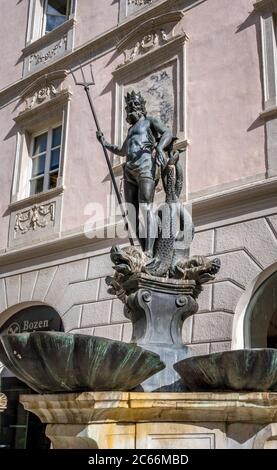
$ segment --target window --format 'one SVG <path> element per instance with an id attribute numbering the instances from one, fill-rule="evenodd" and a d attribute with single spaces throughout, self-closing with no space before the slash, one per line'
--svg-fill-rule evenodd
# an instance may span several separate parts
<path id="1" fill-rule="evenodd" d="M 30 195 L 34 195 L 54 188 L 57 186 L 60 164 L 62 130 L 62 126 L 60 126 L 48 129 L 47 131 L 39 135 L 33 136 L 31 147 L 32 149 L 31 155 L 32 161 L 32 167 L 30 183 Z"/>
<path id="2" fill-rule="evenodd" d="M 74 34 L 76 23 L 76 0 L 29 0 L 29 6 L 28 23 L 25 48 L 22 51 L 24 59 L 23 68 L 23 75 L 32 73 L 56 60 L 64 54 L 73 50 L 74 42 Z"/>
<path id="3" fill-rule="evenodd" d="M 69 18 L 70 12 L 70 0 L 45 0 L 44 6 L 43 25 L 43 29 L 42 34 L 48 33 L 65 22 Z"/>

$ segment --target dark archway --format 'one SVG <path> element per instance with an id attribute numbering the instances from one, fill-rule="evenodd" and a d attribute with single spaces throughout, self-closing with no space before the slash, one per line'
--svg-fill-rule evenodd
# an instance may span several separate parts
<path id="1" fill-rule="evenodd" d="M 261 284 L 252 297 L 246 309 L 245 319 L 246 326 L 248 323 L 249 346 L 253 348 L 259 348 L 270 347 L 277 348 L 277 270 Z"/>

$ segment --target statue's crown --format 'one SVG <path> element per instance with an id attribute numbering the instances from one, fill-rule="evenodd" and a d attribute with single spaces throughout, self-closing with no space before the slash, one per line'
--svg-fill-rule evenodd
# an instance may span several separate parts
<path id="1" fill-rule="evenodd" d="M 146 102 L 139 91 L 137 94 L 133 89 L 131 92 L 127 92 L 127 95 L 125 97 L 125 101 L 127 106 L 131 101 L 138 100 L 141 104 L 144 109 Z"/>

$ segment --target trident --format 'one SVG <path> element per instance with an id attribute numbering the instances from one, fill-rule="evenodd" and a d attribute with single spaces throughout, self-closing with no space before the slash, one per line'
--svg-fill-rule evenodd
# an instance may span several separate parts
<path id="1" fill-rule="evenodd" d="M 87 82 L 85 76 L 82 65 L 80 63 L 80 68 L 83 78 L 83 82 L 78 82 L 73 71 L 71 70 L 72 75 L 76 86 L 82 86 L 86 93 L 95 123 L 98 132 L 102 132 L 101 131 L 99 123 L 93 103 L 92 98 L 90 92 L 90 86 L 94 86 L 95 82 L 92 70 L 92 64 L 90 64 L 91 82 Z M 106 147 L 101 143 L 104 154 L 111 178 L 112 182 L 115 192 L 120 208 L 122 216 L 124 223 L 125 230 L 128 232 L 129 231 L 128 226 L 128 221 L 126 212 L 125 212 L 122 204 L 122 200 L 115 178 L 110 160 L 108 154 Z M 128 236 L 131 246 L 134 246 L 134 241 L 130 235 Z"/>

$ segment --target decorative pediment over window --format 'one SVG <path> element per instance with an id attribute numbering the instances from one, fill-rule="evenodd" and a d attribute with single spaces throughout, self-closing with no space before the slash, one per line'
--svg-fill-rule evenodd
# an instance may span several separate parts
<path id="1" fill-rule="evenodd" d="M 29 87 L 25 89 L 21 96 L 25 103 L 25 108 L 23 112 L 34 108 L 39 105 L 56 97 L 62 92 L 63 88 L 63 81 L 69 73 L 65 70 L 60 70 L 46 74 L 40 77 L 33 83 Z"/>
<path id="2" fill-rule="evenodd" d="M 118 43 L 117 48 L 124 56 L 123 64 L 127 64 L 134 61 L 139 58 L 152 51 L 169 43 L 178 37 L 185 34 L 181 31 L 176 31 L 178 22 L 183 18 L 183 11 L 175 11 L 173 12 L 167 13 L 151 19 L 141 24 L 119 43 Z"/>

